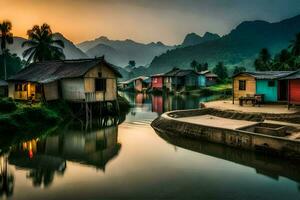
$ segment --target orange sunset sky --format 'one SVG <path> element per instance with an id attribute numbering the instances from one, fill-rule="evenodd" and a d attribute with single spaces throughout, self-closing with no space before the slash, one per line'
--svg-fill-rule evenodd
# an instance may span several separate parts
<path id="1" fill-rule="evenodd" d="M 259 19 L 271 21 L 277 21 L 300 13 L 300 0 L 290 0 L 288 4 L 281 0 L 254 0 L 250 2 L 245 0 L 156 0 L 67 0 L 54 0 L 50 1 L 42 0 L 0 0 L 0 20 L 7 19 L 13 23 L 13 32 L 15 36 L 19 36 L 26 37 L 26 31 L 35 24 L 41 24 L 46 21 L 52 28 L 53 32 L 60 32 L 69 39 L 76 43 L 86 40 L 90 40 L 103 35 L 113 39 L 131 39 L 142 42 L 161 41 L 167 44 L 177 44 L 181 42 L 186 34 L 190 32 L 194 32 L 202 34 L 208 31 L 223 35 L 227 33 L 238 24 L 245 20 L 250 20 Z"/>

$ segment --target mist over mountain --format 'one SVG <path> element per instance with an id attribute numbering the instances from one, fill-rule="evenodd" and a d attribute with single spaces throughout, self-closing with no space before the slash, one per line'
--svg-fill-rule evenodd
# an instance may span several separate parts
<path id="1" fill-rule="evenodd" d="M 25 48 L 22 48 L 22 44 L 25 40 L 26 42 L 26 39 L 21 37 L 16 37 L 18 36 L 14 37 L 13 38 L 13 44 L 8 44 L 7 47 L 11 53 L 15 53 L 16 54 L 20 57 L 23 58 L 22 55 L 23 52 Z M 1 44 L 1 40 L 0 42 Z"/>
<path id="2" fill-rule="evenodd" d="M 220 38 L 221 37 L 217 34 L 212 33 L 208 32 L 206 32 L 202 37 L 200 36 L 195 33 L 191 33 L 187 34 L 183 41 L 181 45 L 182 47 L 191 46 L 203 43 L 204 42 L 215 40 Z"/>
<path id="3" fill-rule="evenodd" d="M 264 21 L 246 21 L 241 23 L 227 35 L 215 40 L 205 42 L 192 46 L 171 50 L 159 56 L 154 58 L 150 65 L 148 73 L 157 73 L 164 72 L 171 69 L 175 66 L 180 66 L 188 69 L 192 60 L 196 60 L 199 62 L 207 62 L 212 65 L 216 64 L 218 61 L 222 61 L 226 64 L 231 65 L 239 65 L 242 63 L 248 69 L 252 67 L 253 60 L 260 50 L 265 47 L 269 49 L 271 53 L 278 53 L 280 50 L 289 46 L 291 40 L 295 38 L 296 33 L 300 32 L 300 15 L 275 23 L 271 23 Z"/>
<path id="4" fill-rule="evenodd" d="M 54 36 L 56 39 L 60 39 L 63 41 L 65 46 L 63 50 L 66 57 L 66 59 L 73 59 L 88 58 L 88 56 L 75 46 L 71 41 L 67 39 L 60 33 L 55 33 Z M 9 44 L 8 47 L 11 53 L 15 53 L 16 54 L 21 58 L 23 59 L 23 58 L 22 54 L 24 50 L 28 48 L 29 47 L 22 47 L 22 43 L 27 40 L 26 39 L 21 37 L 14 37 L 14 41 L 13 44 Z"/>
<path id="5" fill-rule="evenodd" d="M 133 41 L 128 39 L 126 40 L 111 40 L 103 36 L 91 41 L 86 41 L 79 44 L 76 46 L 83 51 L 90 57 L 98 57 L 104 55 L 108 61 L 120 66 L 126 66 L 130 60 L 135 60 L 137 65 L 146 65 L 150 63 L 154 57 L 160 55 L 168 50 L 172 49 L 175 47 L 165 45 L 161 42 L 145 44 Z"/>
<path id="6" fill-rule="evenodd" d="M 60 33 L 56 33 L 55 32 L 54 37 L 63 41 L 64 42 L 64 46 L 63 50 L 66 57 L 66 59 L 77 59 L 88 58 L 88 57 L 85 53 L 75 46 L 75 44 L 71 41 L 66 38 Z"/>

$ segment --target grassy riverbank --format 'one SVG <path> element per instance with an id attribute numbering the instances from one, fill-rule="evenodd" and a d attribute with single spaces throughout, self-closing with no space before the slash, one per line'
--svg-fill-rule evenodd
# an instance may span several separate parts
<path id="1" fill-rule="evenodd" d="M 12 134 L 19 133 L 28 134 L 34 132 L 42 132 L 56 125 L 64 119 L 65 117 L 70 116 L 70 111 L 64 102 L 57 102 L 45 105 L 41 103 L 37 103 L 32 105 L 29 105 L 24 103 L 16 102 L 9 98 L 5 98 L 0 100 L 0 134 Z"/>
<path id="2" fill-rule="evenodd" d="M 73 113 L 67 103 L 63 101 L 50 102 L 46 104 L 37 103 L 30 105 L 26 103 L 22 102 L 16 102 L 9 98 L 0 99 L 0 135 L 12 135 L 16 133 L 21 134 L 33 134 L 37 133 L 44 132 L 58 125 L 64 121 L 71 119 L 73 117 Z M 129 102 L 122 97 L 118 97 L 121 113 L 127 113 L 130 107 Z"/>
<path id="3" fill-rule="evenodd" d="M 221 83 L 223 84 L 219 84 L 207 87 L 192 90 L 184 91 L 183 90 L 182 94 L 199 95 L 204 96 L 214 95 L 218 94 L 231 95 L 232 91 L 232 85 L 227 83 Z"/>

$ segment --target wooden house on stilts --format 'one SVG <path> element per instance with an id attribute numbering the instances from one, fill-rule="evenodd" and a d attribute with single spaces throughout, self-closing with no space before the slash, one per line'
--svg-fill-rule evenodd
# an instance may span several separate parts
<path id="1" fill-rule="evenodd" d="M 65 100 L 74 104 L 81 105 L 81 107 L 85 107 L 87 118 L 92 117 L 92 106 L 98 106 L 101 113 L 101 107 L 111 103 L 117 111 L 118 107 L 117 96 L 117 78 L 122 76 L 113 65 L 105 61 L 104 57 L 100 57 L 102 58 L 73 60 L 53 61 L 49 61 L 33 63 L 21 70 L 15 75 L 8 79 L 8 96 L 16 100 L 47 101 L 51 101 L 61 99 Z"/>

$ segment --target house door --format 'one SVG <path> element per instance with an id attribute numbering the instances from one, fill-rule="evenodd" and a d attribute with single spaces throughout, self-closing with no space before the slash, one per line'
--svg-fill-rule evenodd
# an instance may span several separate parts
<path id="1" fill-rule="evenodd" d="M 287 101 L 288 99 L 288 81 L 286 80 L 281 80 L 279 81 L 278 94 L 278 100 L 281 101 Z"/>

